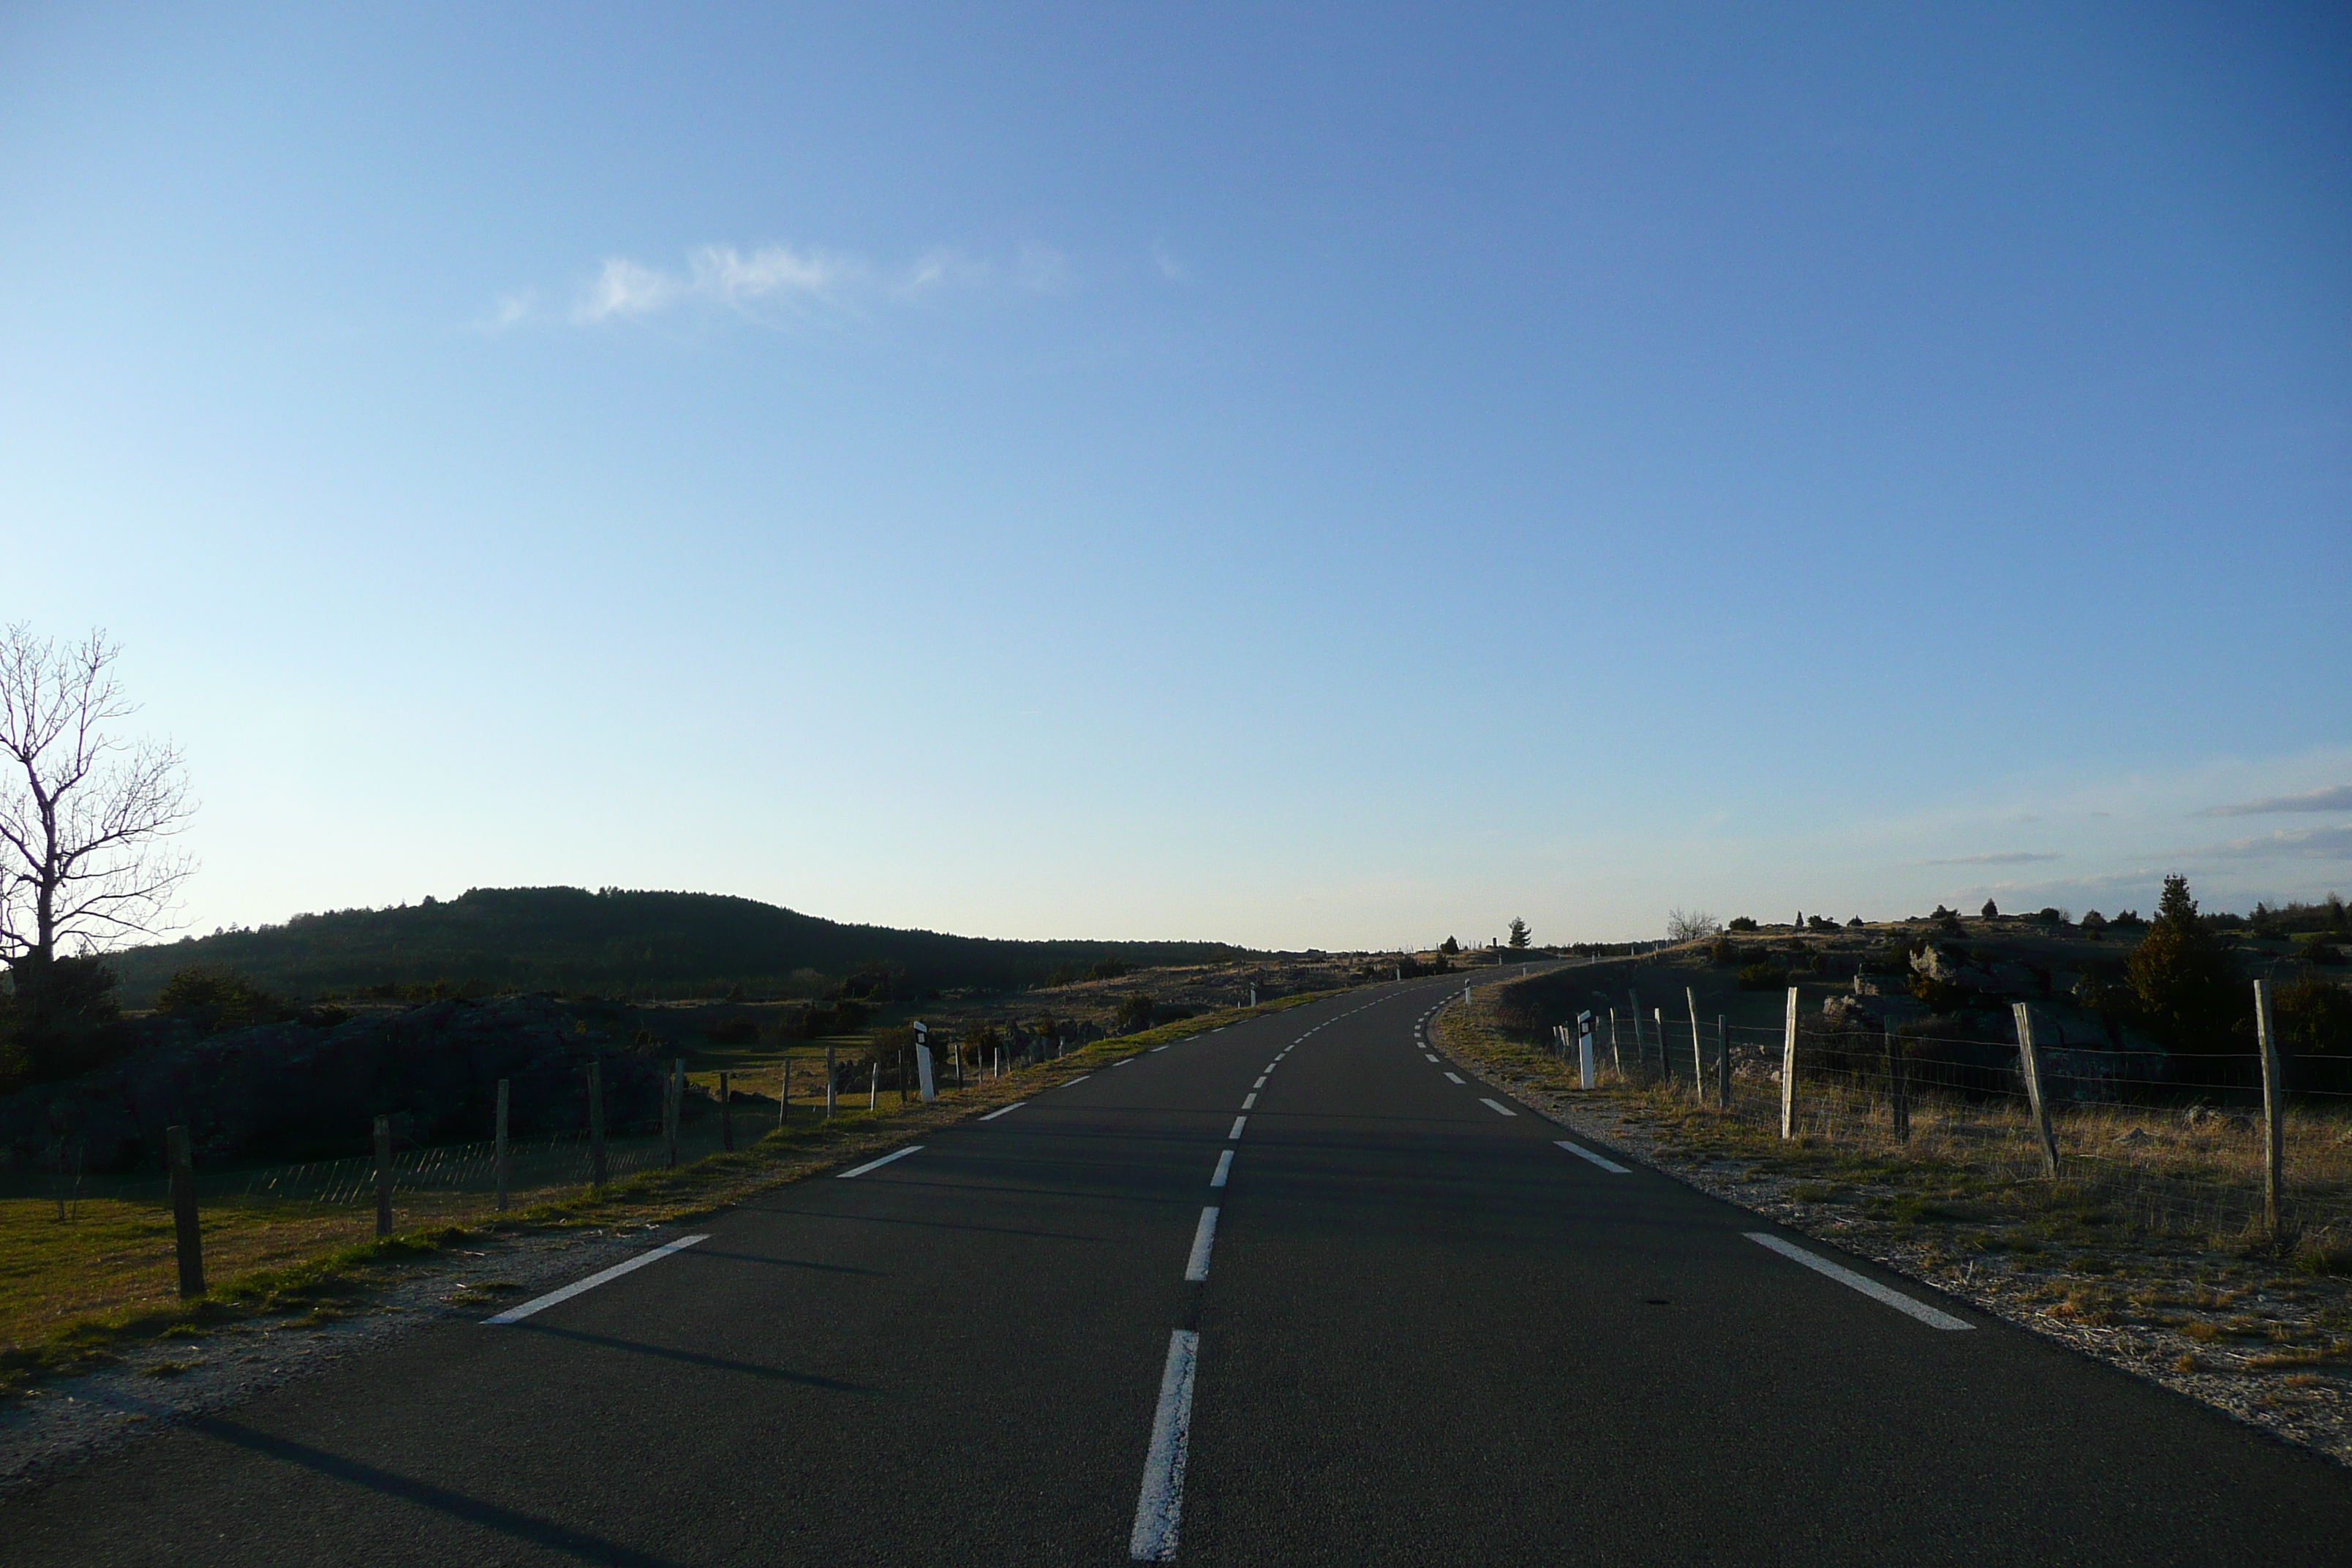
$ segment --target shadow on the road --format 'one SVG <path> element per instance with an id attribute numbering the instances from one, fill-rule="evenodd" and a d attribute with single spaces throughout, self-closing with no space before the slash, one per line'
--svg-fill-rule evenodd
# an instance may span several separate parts
<path id="1" fill-rule="evenodd" d="M 748 1375 L 834 1392 L 870 1394 L 878 1391 L 869 1386 L 730 1359 L 552 1326 L 527 1320 L 509 1326 L 509 1331 L 537 1334 L 674 1361 L 711 1370 Z"/>
<path id="2" fill-rule="evenodd" d="M 671 1562 L 513 1510 L 379 1468 L 216 1417 L 201 1416 L 190 1423 L 196 1430 L 252 1452 L 309 1469 L 322 1476 L 442 1512 L 451 1517 L 583 1562 L 628 1568 L 675 1568 Z"/>
<path id="3" fill-rule="evenodd" d="M 842 1274 L 881 1278 L 887 1277 L 887 1271 L 842 1265 L 820 1263 L 802 1259 L 755 1255 L 703 1247 L 695 1249 L 690 1256 L 697 1259 L 719 1259 Z"/>

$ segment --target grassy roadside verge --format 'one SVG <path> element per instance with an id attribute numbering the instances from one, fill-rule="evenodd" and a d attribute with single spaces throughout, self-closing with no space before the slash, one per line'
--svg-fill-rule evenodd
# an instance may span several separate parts
<path id="1" fill-rule="evenodd" d="M 1467 1007 L 1455 1001 L 1433 1020 L 1433 1038 L 1487 1081 L 1692 1184 L 1946 1290 L 1987 1310 L 2352 1464 L 2352 1257 L 2329 1232 L 2273 1238 L 2231 1210 L 2199 1218 L 2147 1203 L 2146 1178 L 2117 1179 L 2118 1159 L 2080 1145 L 2062 1152 L 2062 1178 L 2053 1182 L 1977 1106 L 1957 1114 L 1923 1107 L 1903 1150 L 1855 1136 L 1778 1138 L 1778 1085 L 1742 1080 L 1728 1113 L 1695 1104 L 1685 1089 L 1612 1082 L 1581 1091 L 1571 1067 L 1500 1028 L 1490 995 Z M 2119 1113 L 2100 1135 L 2140 1155 L 2156 1135 Z"/>
<path id="2" fill-rule="evenodd" d="M 290 1210 L 275 1222 L 245 1215 L 221 1224 L 206 1215 L 207 1260 L 217 1275 L 205 1298 L 184 1302 L 158 1294 L 129 1307 L 58 1319 L 57 1303 L 72 1300 L 54 1251 L 44 1253 L 38 1222 L 8 1229 L 9 1258 L 0 1279 L 0 1400 L 11 1399 L 47 1379 L 119 1363 L 133 1353 L 163 1356 L 147 1370 L 170 1376 L 180 1349 L 219 1331 L 266 1319 L 289 1326 L 321 1325 L 370 1309 L 374 1297 L 415 1266 L 521 1236 L 635 1228 L 688 1221 L 717 1212 L 765 1189 L 814 1176 L 1041 1091 L 1121 1058 L 1247 1019 L 1302 1005 L 1338 993 L 1300 994 L 1090 1044 L 1060 1059 L 971 1083 L 929 1104 L 887 1102 L 870 1111 L 845 1101 L 833 1122 L 810 1119 L 765 1134 L 737 1152 L 712 1154 L 675 1170 L 647 1172 L 503 1215 L 473 1215 L 354 1244 L 323 1237 L 352 1227 L 352 1211 Z M 158 1222 L 152 1215 L 107 1220 L 106 1242 L 123 1247 L 152 1242 Z M 268 1267 L 220 1269 L 219 1261 L 258 1250 L 280 1258 Z"/>

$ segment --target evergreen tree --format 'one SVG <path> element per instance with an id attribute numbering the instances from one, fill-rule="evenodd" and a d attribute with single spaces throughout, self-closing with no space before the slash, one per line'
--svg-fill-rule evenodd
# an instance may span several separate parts
<path id="1" fill-rule="evenodd" d="M 1982 918 L 1990 921 L 1998 917 L 1998 909 L 1995 901 L 1989 898 L 1981 908 L 1980 914 Z"/>
<path id="2" fill-rule="evenodd" d="M 2144 1018 L 2168 1044 L 2181 1046 L 2210 1040 L 2225 1030 L 2239 1009 L 2238 981 L 2228 960 L 2201 924 L 2185 875 L 2167 876 L 2156 919 L 2127 963 L 2127 973 Z"/>
<path id="3" fill-rule="evenodd" d="M 1524 950 L 1529 946 L 1530 937 L 1528 925 L 1523 919 L 1514 917 L 1508 924 L 1508 946 L 1515 950 Z"/>

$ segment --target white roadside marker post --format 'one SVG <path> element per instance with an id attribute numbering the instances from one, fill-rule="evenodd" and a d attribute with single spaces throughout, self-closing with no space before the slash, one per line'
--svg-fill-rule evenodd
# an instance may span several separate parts
<path id="1" fill-rule="evenodd" d="M 1595 1087 L 1596 1079 L 1593 1036 L 1594 1016 L 1588 1010 L 1580 1013 L 1577 1025 L 1580 1088 L 1590 1089 Z"/>
<path id="2" fill-rule="evenodd" d="M 1696 1007 L 1695 988 L 1685 987 L 1685 994 L 1692 1035 L 1693 1069 L 1693 1092 L 1695 1101 L 1703 1105 L 1706 1100 L 1706 1077 L 1700 1023 Z"/>

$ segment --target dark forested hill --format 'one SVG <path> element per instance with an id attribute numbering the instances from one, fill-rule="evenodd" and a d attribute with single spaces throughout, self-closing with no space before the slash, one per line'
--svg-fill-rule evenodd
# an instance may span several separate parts
<path id="1" fill-rule="evenodd" d="M 1062 971 L 1082 973 L 1107 960 L 1135 965 L 1211 963 L 1247 956 L 1245 950 L 1212 942 L 1013 942 L 840 923 L 741 898 L 709 894 L 547 889 L 472 889 L 457 900 L 398 908 L 297 916 L 285 924 L 130 950 L 110 956 L 127 1005 L 144 1005 L 175 970 L 191 965 L 236 971 L 271 990 L 301 997 L 381 984 L 479 982 L 491 986 L 657 995 L 717 994 L 738 984 L 751 994 L 798 993 L 866 971 L 893 973 L 901 985 L 928 988 L 1028 986 Z"/>

